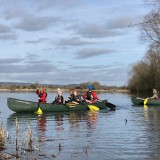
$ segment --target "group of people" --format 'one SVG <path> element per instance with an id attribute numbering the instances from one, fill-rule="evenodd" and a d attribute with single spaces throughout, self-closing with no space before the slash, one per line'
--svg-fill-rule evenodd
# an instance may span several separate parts
<path id="1" fill-rule="evenodd" d="M 95 91 L 92 90 L 92 86 L 90 85 L 89 85 L 86 92 L 82 95 L 78 94 L 78 91 L 76 89 L 71 91 L 70 95 L 66 101 L 65 99 L 65 103 L 71 102 L 80 103 L 83 101 L 85 101 L 89 103 L 93 103 L 99 99 Z M 46 89 L 45 87 L 41 87 L 36 90 L 36 93 L 38 96 L 39 103 L 46 103 L 47 95 Z M 64 102 L 64 98 L 62 94 L 62 91 L 59 87 L 57 90 L 57 95 L 55 97 L 54 101 L 51 103 L 56 104 L 54 103 L 59 104 L 63 104 Z"/>

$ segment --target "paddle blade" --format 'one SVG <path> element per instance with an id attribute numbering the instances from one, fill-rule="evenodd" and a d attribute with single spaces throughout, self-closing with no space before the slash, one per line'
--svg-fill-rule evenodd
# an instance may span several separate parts
<path id="1" fill-rule="evenodd" d="M 41 109 L 39 107 L 36 113 L 40 115 L 41 114 L 43 113 Z"/>
<path id="2" fill-rule="evenodd" d="M 99 108 L 93 105 L 88 105 L 89 109 L 91 110 L 98 111 L 99 109 Z"/>
<path id="3" fill-rule="evenodd" d="M 149 98 L 146 98 L 143 103 L 145 104 L 143 105 L 146 105 Z"/>
<path id="4" fill-rule="evenodd" d="M 148 109 L 148 106 L 146 105 L 143 106 L 145 107 L 143 108 Z"/>
<path id="5" fill-rule="evenodd" d="M 72 102 L 68 102 L 67 104 L 66 102 L 66 105 L 70 106 L 74 106 L 78 105 Z"/>
<path id="6" fill-rule="evenodd" d="M 111 103 L 107 102 L 105 103 L 107 107 L 114 111 L 115 111 L 116 105 L 115 105 Z"/>

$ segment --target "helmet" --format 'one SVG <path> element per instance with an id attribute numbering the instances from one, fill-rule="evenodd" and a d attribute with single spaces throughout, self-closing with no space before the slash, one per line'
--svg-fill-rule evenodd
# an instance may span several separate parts
<path id="1" fill-rule="evenodd" d="M 92 90 L 92 85 L 89 85 L 88 88 L 90 90 Z"/>

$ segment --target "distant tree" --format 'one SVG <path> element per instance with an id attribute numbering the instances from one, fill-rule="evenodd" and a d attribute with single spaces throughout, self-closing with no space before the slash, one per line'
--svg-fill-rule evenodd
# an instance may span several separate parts
<path id="1" fill-rule="evenodd" d="M 10 88 L 11 90 L 15 90 L 16 89 L 16 85 L 11 85 Z"/>
<path id="2" fill-rule="evenodd" d="M 54 89 L 54 86 L 53 85 L 49 85 L 48 88 L 53 89 Z"/>
<path id="3" fill-rule="evenodd" d="M 22 85 L 22 89 L 24 89 L 28 88 L 28 87 L 24 85 L 23 87 Z"/>
<path id="4" fill-rule="evenodd" d="M 93 89 L 96 90 L 100 89 L 101 87 L 100 83 L 95 81 L 96 82 L 92 82 Z"/>
<path id="5" fill-rule="evenodd" d="M 34 89 L 38 88 L 39 84 L 39 82 L 37 80 L 36 82 L 30 85 L 31 89 Z"/>
<path id="6" fill-rule="evenodd" d="M 80 86 L 81 89 L 86 89 L 89 84 L 91 84 L 91 82 L 84 82 L 86 83 L 81 83 Z"/>
<path id="7" fill-rule="evenodd" d="M 128 85 L 131 90 L 133 91 L 142 92 L 146 92 L 152 90 L 153 88 L 160 89 L 160 53 L 155 51 L 151 49 L 149 49 L 143 60 L 134 65 L 132 69 Z"/>
<path id="8" fill-rule="evenodd" d="M 149 74 L 149 68 L 147 64 L 145 62 L 141 61 L 139 62 L 133 66 L 131 73 L 130 77 L 131 75 L 131 78 L 129 80 L 128 85 L 131 90 L 131 91 L 136 92 L 146 92 L 144 91 L 148 90 L 149 85 L 147 84 L 147 80 L 149 77 L 148 78 Z"/>
<path id="9" fill-rule="evenodd" d="M 101 86 L 99 82 L 95 81 L 96 82 L 89 82 L 81 83 L 78 88 L 83 89 L 87 89 L 88 85 L 92 85 L 92 88 L 95 90 L 97 90 L 101 88 Z"/>

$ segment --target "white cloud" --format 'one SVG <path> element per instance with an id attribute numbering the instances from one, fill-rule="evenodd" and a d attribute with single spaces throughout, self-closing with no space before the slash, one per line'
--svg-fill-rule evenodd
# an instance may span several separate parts
<path id="1" fill-rule="evenodd" d="M 138 60 L 138 54 L 144 50 L 137 52 L 132 50 L 136 48 L 141 48 L 138 43 L 137 30 L 134 28 L 128 28 L 128 26 L 136 15 L 141 15 L 146 12 L 138 1 L 121 1 L 117 3 L 117 0 L 110 1 L 72 0 L 38 0 L 12 0 L 9 2 L 5 0 L 0 0 L 0 31 L 1 53 L 3 53 L 0 59 L 0 70 L 1 76 L 0 81 L 6 79 L 6 80 L 10 79 L 13 81 L 34 82 L 40 79 L 43 83 L 46 82 L 66 84 L 71 83 L 78 83 L 88 81 L 98 81 L 110 84 L 122 84 L 126 82 L 128 69 L 127 67 L 130 62 Z M 124 66 L 118 65 L 113 65 L 115 61 L 124 64 Z M 130 56 L 126 56 L 129 48 L 129 51 Z M 90 73 L 87 71 L 89 70 L 93 71 Z"/>

